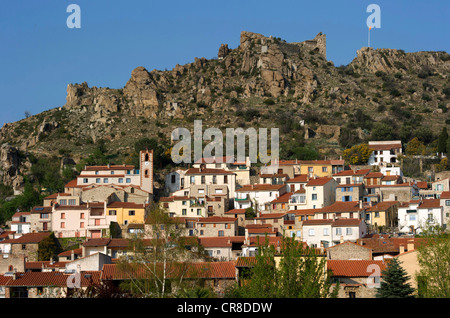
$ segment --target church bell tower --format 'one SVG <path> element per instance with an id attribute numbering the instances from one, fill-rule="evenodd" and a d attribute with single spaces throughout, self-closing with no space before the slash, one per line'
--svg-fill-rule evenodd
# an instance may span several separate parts
<path id="1" fill-rule="evenodd" d="M 140 185 L 141 189 L 150 193 L 153 194 L 153 150 L 141 150 L 140 153 Z"/>

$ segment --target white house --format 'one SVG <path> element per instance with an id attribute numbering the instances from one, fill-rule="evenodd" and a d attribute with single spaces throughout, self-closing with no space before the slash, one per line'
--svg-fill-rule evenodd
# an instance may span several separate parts
<path id="1" fill-rule="evenodd" d="M 414 200 L 401 205 L 398 209 L 398 226 L 400 231 L 403 232 L 418 234 L 422 232 L 427 225 L 444 225 L 443 218 L 443 208 L 439 199 L 427 199 L 423 200 Z"/>
<path id="2" fill-rule="evenodd" d="M 368 165 L 379 165 L 383 166 L 389 163 L 397 163 L 397 156 L 402 154 L 402 144 L 400 140 L 393 141 L 369 141 L 368 145 L 373 151 L 368 161 Z"/>
<path id="3" fill-rule="evenodd" d="M 29 212 L 17 212 L 12 216 L 11 225 L 11 231 L 15 231 L 14 238 L 16 238 L 24 234 L 29 233 L 32 231 L 30 230 L 31 224 L 30 219 L 31 213 Z"/>
<path id="4" fill-rule="evenodd" d="M 281 196 L 286 193 L 287 186 L 284 184 L 270 185 L 272 184 L 255 184 L 253 185 L 246 185 L 236 190 L 235 201 L 235 208 L 241 209 L 245 209 L 251 207 L 260 212 L 270 212 L 270 203 Z"/>
<path id="5" fill-rule="evenodd" d="M 303 221 L 303 227 L 302 231 L 303 235 L 302 240 L 312 247 L 323 247 L 325 248 L 339 244 L 346 241 L 356 242 L 357 239 L 364 237 L 367 233 L 367 227 L 364 220 L 355 218 L 343 218 L 335 220 L 329 219 L 312 219 Z"/>

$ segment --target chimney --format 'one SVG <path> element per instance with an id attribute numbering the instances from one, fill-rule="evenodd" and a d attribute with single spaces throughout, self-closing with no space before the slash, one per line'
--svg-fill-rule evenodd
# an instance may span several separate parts
<path id="1" fill-rule="evenodd" d="M 415 247 L 414 240 L 408 240 L 407 245 L 407 250 L 410 251 L 414 250 Z"/>
<path id="2" fill-rule="evenodd" d="M 340 242 L 341 244 L 344 243 L 344 239 L 342 235 L 340 237 Z"/>
<path id="3" fill-rule="evenodd" d="M 361 200 L 359 200 L 359 208 L 362 209 L 363 207 L 363 201 Z"/>
<path id="4" fill-rule="evenodd" d="M 399 247 L 399 253 L 401 254 L 405 252 L 405 249 L 404 244 L 400 244 Z"/>

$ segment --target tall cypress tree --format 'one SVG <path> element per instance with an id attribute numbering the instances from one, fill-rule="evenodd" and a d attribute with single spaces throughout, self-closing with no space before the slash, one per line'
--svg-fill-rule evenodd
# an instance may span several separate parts
<path id="1" fill-rule="evenodd" d="M 377 291 L 376 298 L 413 298 L 413 294 L 414 290 L 407 281 L 408 281 L 409 277 L 406 272 L 401 266 L 401 262 L 396 258 L 394 258 L 389 261 L 387 268 L 382 272 L 383 276 L 383 280 L 380 284 L 380 287 Z"/>

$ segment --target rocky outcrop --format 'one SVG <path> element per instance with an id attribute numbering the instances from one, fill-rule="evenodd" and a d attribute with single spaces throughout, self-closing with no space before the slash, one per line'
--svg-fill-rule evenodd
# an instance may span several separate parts
<path id="1" fill-rule="evenodd" d="M 450 62 L 444 58 L 445 52 L 422 52 L 406 53 L 402 50 L 390 49 L 374 49 L 370 47 L 364 47 L 357 51 L 357 57 L 348 65 L 362 69 L 365 71 L 373 73 L 380 71 L 390 73 L 413 71 L 420 72 L 432 71 L 445 76 L 450 70 Z"/>
<path id="2" fill-rule="evenodd" d="M 20 174 L 20 165 L 19 152 L 17 148 L 13 147 L 10 144 L 6 143 L 1 145 L 0 150 L 0 182 L 5 185 L 12 186 L 15 191 L 20 190 L 22 187 L 24 182 L 23 178 Z"/>
<path id="3" fill-rule="evenodd" d="M 156 118 L 156 113 L 159 105 L 159 101 L 157 91 L 157 86 L 151 74 L 143 67 L 137 67 L 131 72 L 131 77 L 124 87 L 123 92 L 124 96 L 129 100 L 130 111 L 137 116 L 143 116 Z"/>

